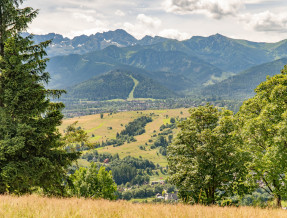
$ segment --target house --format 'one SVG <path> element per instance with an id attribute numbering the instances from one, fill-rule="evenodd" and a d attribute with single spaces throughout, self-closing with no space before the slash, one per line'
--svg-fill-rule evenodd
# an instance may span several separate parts
<path id="1" fill-rule="evenodd" d="M 156 193 L 156 198 L 159 199 L 164 199 L 162 200 L 166 199 L 159 193 L 157 195 Z"/>
<path id="2" fill-rule="evenodd" d="M 178 199 L 177 192 L 173 192 L 175 193 L 166 193 L 164 197 L 165 201 L 171 201 L 169 200 L 177 201 Z"/>

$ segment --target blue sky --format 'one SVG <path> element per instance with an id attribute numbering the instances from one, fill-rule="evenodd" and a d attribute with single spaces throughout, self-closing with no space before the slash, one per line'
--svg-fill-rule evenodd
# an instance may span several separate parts
<path id="1" fill-rule="evenodd" d="M 239 38 L 254 41 L 274 42 L 280 40 L 287 39 L 287 1 L 281 0 L 172 0 L 27 0 L 23 6 L 30 6 L 36 9 L 40 9 L 39 15 L 30 26 L 29 31 L 35 34 L 44 34 L 52 32 L 62 34 L 65 36 L 72 37 L 83 34 L 88 35 L 110 30 L 120 29 L 124 29 L 137 38 L 141 38 L 147 35 L 158 35 L 183 40 L 196 35 L 207 36 L 214 34 L 219 33 L 232 38 Z"/>

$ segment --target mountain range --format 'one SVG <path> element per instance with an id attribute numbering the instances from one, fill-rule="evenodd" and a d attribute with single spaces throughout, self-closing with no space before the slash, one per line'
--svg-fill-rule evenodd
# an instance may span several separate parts
<path id="1" fill-rule="evenodd" d="M 103 81 L 118 82 L 123 80 L 109 80 L 117 77 L 112 74 L 118 70 L 123 74 L 125 70 L 128 79 L 132 72 L 143 77 L 145 81 L 149 79 L 149 84 L 157 84 L 169 91 L 167 95 L 157 96 L 155 98 L 163 98 L 189 95 L 191 92 L 203 96 L 215 95 L 225 98 L 242 99 L 254 95 L 253 89 L 269 75 L 273 75 L 279 72 L 287 62 L 287 40 L 274 43 L 261 43 L 229 38 L 219 34 L 207 37 L 195 36 L 187 40 L 181 41 L 155 36 L 156 37 L 146 36 L 140 40 L 135 38 L 123 30 L 116 30 L 88 36 L 83 35 L 70 39 L 57 34 L 35 35 L 34 39 L 36 43 L 50 39 L 53 40 L 47 51 L 50 58 L 48 69 L 51 75 L 50 88 L 65 88 L 79 98 L 84 98 L 83 94 L 78 95 L 74 93 L 80 93 L 79 88 L 84 81 L 90 84 L 93 80 L 95 87 L 100 83 L 96 82 L 103 75 L 111 79 Z M 93 96 L 94 89 L 87 89 L 86 96 Z M 112 95 L 97 99 L 113 99 Z M 149 98 L 147 94 L 142 98 Z M 125 92 L 122 96 L 128 97 Z M 142 81 L 141 85 L 146 83 Z M 155 88 L 152 93 L 156 92 Z M 109 87 L 117 87 L 118 85 Z"/>

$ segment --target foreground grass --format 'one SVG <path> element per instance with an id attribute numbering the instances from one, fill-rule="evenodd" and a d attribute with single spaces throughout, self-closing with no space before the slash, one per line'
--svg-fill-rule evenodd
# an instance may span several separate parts
<path id="1" fill-rule="evenodd" d="M 121 201 L 110 202 L 105 200 L 87 200 L 74 198 L 68 199 L 45 198 L 36 196 L 26 196 L 20 197 L 4 196 L 0 196 L 0 217 L 8 218 L 13 217 L 59 217 L 63 218 L 67 217 L 103 217 L 107 218 L 124 217 L 202 217 L 221 217 L 233 217 L 231 218 L 243 217 L 265 218 L 287 217 L 287 211 L 280 209 L 263 209 L 247 207 L 242 207 L 238 208 L 232 207 L 227 207 L 223 208 L 217 207 L 191 206 L 185 205 L 143 204 L 133 204 L 129 202 Z"/>

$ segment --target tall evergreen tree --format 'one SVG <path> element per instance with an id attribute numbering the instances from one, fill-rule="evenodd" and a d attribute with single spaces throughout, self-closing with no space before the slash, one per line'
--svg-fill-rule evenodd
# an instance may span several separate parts
<path id="1" fill-rule="evenodd" d="M 0 108 L 0 193 L 11 192 L 20 194 L 30 192 L 35 188 L 41 187 L 45 192 L 61 192 L 63 189 L 62 183 L 66 172 L 66 168 L 70 165 L 72 161 L 78 158 L 78 153 L 67 153 L 64 148 L 65 145 L 57 128 L 61 123 L 63 116 L 60 110 L 65 106 L 61 103 L 53 103 L 49 99 L 53 97 L 58 97 L 64 92 L 61 90 L 46 90 L 44 84 L 49 82 L 49 73 L 45 72 L 46 63 L 48 59 L 42 58 L 46 55 L 45 48 L 49 45 L 50 41 L 48 41 L 35 45 L 31 36 L 24 38 L 20 36 L 20 31 L 23 31 L 36 15 L 38 12 L 30 8 L 18 9 L 19 5 L 22 1 L 3 0 L 0 4 L 0 16 L 1 24 L 0 30 L 1 34 L 0 39 L 0 99 L 1 103 Z"/>

